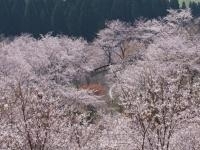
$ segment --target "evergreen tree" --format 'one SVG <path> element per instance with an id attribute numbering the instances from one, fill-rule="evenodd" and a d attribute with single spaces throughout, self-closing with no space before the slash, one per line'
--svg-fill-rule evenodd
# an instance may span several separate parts
<path id="1" fill-rule="evenodd" d="M 111 18 L 114 19 L 126 20 L 126 8 L 127 10 L 126 4 L 127 0 L 113 0 L 113 3 L 111 9 Z"/>
<path id="2" fill-rule="evenodd" d="M 179 9 L 179 4 L 178 0 L 170 0 L 170 3 L 169 4 L 171 9 Z"/>
<path id="3" fill-rule="evenodd" d="M 200 15 L 200 3 L 191 2 L 189 5 L 189 6 L 191 9 L 192 13 L 194 17 L 199 17 Z"/>
<path id="4" fill-rule="evenodd" d="M 11 24 L 14 24 L 14 26 L 12 26 L 11 31 L 12 34 L 21 34 L 19 33 L 23 32 L 23 24 L 25 4 L 25 1 L 23 0 L 11 0 L 13 1 L 11 9 L 11 14 L 10 18 L 11 20 Z"/>
<path id="5" fill-rule="evenodd" d="M 84 2 L 83 0 L 81 5 L 80 12 L 80 17 L 79 19 L 80 23 L 80 27 L 81 33 L 83 36 L 84 34 L 86 38 L 90 40 L 94 38 L 98 28 L 98 18 L 96 16 L 95 12 L 93 8 L 94 8 L 92 4 L 93 4 L 92 1 L 94 0 L 85 0 Z"/>
<path id="6" fill-rule="evenodd" d="M 113 0 L 92 0 L 91 3 L 92 3 L 93 11 L 95 15 L 98 25 L 98 29 L 99 29 L 104 27 L 105 20 L 110 20 L 111 18 L 110 9 L 112 6 Z"/>
<path id="7" fill-rule="evenodd" d="M 186 9 L 186 3 L 184 1 L 182 4 L 182 8 L 181 6 L 182 9 Z"/>
<path id="8" fill-rule="evenodd" d="M 42 2 L 42 10 L 40 12 L 40 16 L 39 16 L 41 23 L 41 32 L 44 34 L 50 31 L 52 31 L 52 26 L 51 21 L 53 14 L 54 11 L 53 11 L 58 1 L 59 2 L 58 0 L 41 0 Z"/>
<path id="9" fill-rule="evenodd" d="M 74 1 L 71 5 L 69 12 L 67 16 L 67 27 L 69 31 L 69 34 L 75 36 L 79 36 L 81 35 L 80 22 L 80 8 L 82 0 L 78 0 Z"/>
<path id="10" fill-rule="evenodd" d="M 152 9 L 152 17 L 163 16 L 165 16 L 167 14 L 168 0 L 152 0 L 152 5 L 151 3 Z"/>
<path id="11" fill-rule="evenodd" d="M 57 0 L 59 1 L 57 2 L 55 7 L 53 11 L 52 18 L 51 17 L 52 28 L 55 33 L 67 33 L 65 23 L 65 19 L 64 21 L 65 16 L 63 12 L 64 12 L 65 4 L 66 3 L 61 0 Z"/>
<path id="12" fill-rule="evenodd" d="M 39 0 L 28 0 L 25 8 L 24 21 L 25 19 L 25 31 L 29 33 L 33 33 L 31 34 L 36 35 L 39 33 L 40 29 L 40 10 L 41 12 L 40 5 L 41 1 Z"/>
<path id="13" fill-rule="evenodd" d="M 131 4 L 131 19 L 134 20 L 138 18 L 140 16 L 141 12 L 141 8 L 142 4 L 141 0 L 133 0 Z"/>
<path id="14" fill-rule="evenodd" d="M 154 0 L 141 0 L 142 2 L 141 11 L 141 15 L 139 16 L 142 16 L 146 18 L 152 18 L 153 16 L 152 5 L 152 1 Z"/>
<path id="15" fill-rule="evenodd" d="M 10 21 L 10 16 L 9 1 L 7 0 L 0 0 L 0 21 L 1 19 L 0 28 L 0 34 L 6 34 L 6 35 L 10 33 L 11 22 Z"/>

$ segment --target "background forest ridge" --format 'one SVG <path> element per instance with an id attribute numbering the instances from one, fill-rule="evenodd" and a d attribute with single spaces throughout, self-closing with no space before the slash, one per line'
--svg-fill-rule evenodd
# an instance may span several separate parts
<path id="1" fill-rule="evenodd" d="M 97 32 L 101 29 L 105 27 L 105 23 L 106 21 L 118 19 L 124 21 L 133 23 L 135 19 L 142 17 L 149 19 L 166 16 L 168 8 L 176 9 L 180 8 L 178 0 L 114 0 L 16 0 L 0 0 L 0 20 L 2 20 L 0 26 L 0 33 L 6 36 L 12 36 L 19 35 L 23 33 L 29 33 L 37 37 L 41 34 L 45 34 L 49 32 L 53 32 L 53 35 L 60 34 L 75 36 L 81 36 L 89 40 L 91 40 L 95 37 Z M 191 3 L 190 6 L 194 15 L 196 16 L 200 15 L 199 10 L 199 4 L 195 3 Z M 185 5 L 182 7 L 185 8 Z"/>

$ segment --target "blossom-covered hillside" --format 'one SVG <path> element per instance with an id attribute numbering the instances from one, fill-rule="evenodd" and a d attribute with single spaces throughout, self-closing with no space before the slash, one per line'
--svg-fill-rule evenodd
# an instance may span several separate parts
<path id="1" fill-rule="evenodd" d="M 0 149 L 6 150 L 112 150 L 200 150 L 200 37 L 198 19 L 193 19 L 189 10 L 169 10 L 169 15 L 161 19 L 145 20 L 140 19 L 133 24 L 124 23 L 117 20 L 108 22 L 105 29 L 101 30 L 95 40 L 89 43 L 83 39 L 70 38 L 65 36 L 54 37 L 50 35 L 42 36 L 39 40 L 28 35 L 24 35 L 10 39 L 3 39 L 0 43 L 0 136 Z"/>

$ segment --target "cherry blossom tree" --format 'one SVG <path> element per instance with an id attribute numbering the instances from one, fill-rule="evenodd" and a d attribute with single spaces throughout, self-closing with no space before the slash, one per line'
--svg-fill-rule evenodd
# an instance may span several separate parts
<path id="1" fill-rule="evenodd" d="M 132 119 L 133 129 L 133 133 L 138 129 L 138 133 L 134 135 L 134 138 L 140 139 L 136 149 L 153 149 L 162 150 L 177 149 L 173 146 L 176 141 L 178 145 L 177 139 L 185 137 L 186 138 L 189 131 L 188 128 L 192 126 L 195 128 L 195 134 L 191 136 L 196 138 L 196 132 L 198 132 L 198 115 L 199 117 L 200 69 L 198 64 L 199 56 L 198 48 L 199 44 L 193 39 L 189 40 L 183 25 L 188 23 L 192 20 L 189 11 L 182 11 L 179 13 L 176 11 L 170 11 L 170 14 L 162 20 L 158 21 L 157 20 L 149 22 L 149 21 L 138 27 L 139 29 L 143 28 L 142 31 L 147 25 L 147 30 L 150 29 L 156 31 L 152 38 L 152 42 L 145 51 L 143 58 L 143 60 L 139 60 L 133 64 L 124 66 L 119 72 L 115 72 L 115 76 L 117 77 L 115 89 L 115 99 L 122 108 L 123 106 L 123 112 Z M 180 131 L 184 128 L 186 132 L 185 135 L 182 131 L 182 137 L 179 137 Z M 117 68 L 113 66 L 114 70 Z M 198 147 L 198 144 L 194 147 Z"/>
<path id="2" fill-rule="evenodd" d="M 114 58 L 115 60 L 117 56 L 120 59 L 124 59 L 125 57 L 126 46 L 125 48 L 126 42 L 130 41 L 130 39 L 129 35 L 131 30 L 130 25 L 126 24 L 128 23 L 121 22 L 119 20 L 115 21 L 107 22 L 106 27 L 106 28 L 102 30 L 98 33 L 98 37 L 95 42 L 96 46 L 100 46 L 104 52 L 106 59 L 107 57 L 108 64 L 110 64 L 114 63 Z"/>
<path id="3" fill-rule="evenodd" d="M 1 53 L 1 69 L 0 80 L 1 84 L 0 101 L 0 111 L 1 117 L 0 121 L 1 125 L 0 134 L 0 149 L 28 149 L 35 150 L 58 149 L 82 149 L 86 148 L 95 149 L 96 144 L 94 139 L 98 139 L 101 131 L 98 126 L 102 123 L 98 121 L 99 114 L 94 105 L 101 97 L 94 96 L 92 92 L 76 89 L 73 81 L 79 79 L 83 73 L 91 70 L 88 63 L 86 50 L 87 42 L 81 39 L 71 39 L 67 37 L 53 37 L 48 35 L 37 40 L 29 36 L 24 36 L 18 37 L 11 42 L 5 45 L 0 49 Z"/>

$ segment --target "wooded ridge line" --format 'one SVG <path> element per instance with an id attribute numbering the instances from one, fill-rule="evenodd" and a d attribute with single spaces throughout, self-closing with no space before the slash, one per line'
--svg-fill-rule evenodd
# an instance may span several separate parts
<path id="1" fill-rule="evenodd" d="M 1 22 L 0 27 L 0 34 L 7 36 L 12 36 L 19 35 L 23 33 L 29 33 L 37 37 L 41 34 L 46 34 L 50 32 L 54 35 L 61 34 L 72 36 L 81 36 L 88 40 L 92 40 L 96 35 L 99 30 L 105 27 L 105 22 L 109 20 L 115 20 L 117 19 L 128 22 L 135 22 L 133 21 L 139 18 L 142 17 L 149 19 L 165 16 L 167 13 L 167 9 L 173 8 L 171 9 L 187 8 L 184 2 L 180 7 L 178 0 L 135 0 L 68 0 L 4 0 L 0 0 L 0 18 Z M 192 11 L 195 16 L 199 16 L 200 14 L 199 8 L 200 6 L 198 3 L 191 2 L 190 7 Z"/>

